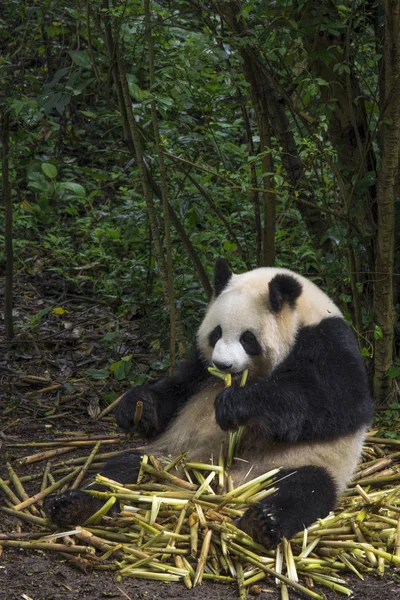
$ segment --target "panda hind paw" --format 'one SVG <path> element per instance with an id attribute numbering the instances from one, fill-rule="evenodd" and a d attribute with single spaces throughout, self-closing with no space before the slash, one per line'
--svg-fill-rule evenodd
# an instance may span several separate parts
<path id="1" fill-rule="evenodd" d="M 280 542 L 286 533 L 282 531 L 282 527 L 276 507 L 272 504 L 265 505 L 257 504 L 249 508 L 238 523 L 238 527 L 247 533 L 257 542 L 273 550 Z"/>
<path id="2" fill-rule="evenodd" d="M 101 508 L 104 503 L 81 490 L 69 490 L 61 494 L 49 496 L 44 505 L 44 511 L 53 523 L 61 527 L 73 526 L 82 524 L 94 513 Z"/>

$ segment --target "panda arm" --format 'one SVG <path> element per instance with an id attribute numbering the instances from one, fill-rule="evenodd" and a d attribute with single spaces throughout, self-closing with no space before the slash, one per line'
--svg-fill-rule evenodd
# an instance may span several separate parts
<path id="1" fill-rule="evenodd" d="M 216 399 L 216 420 L 223 429 L 231 429 L 241 425 L 248 425 L 262 430 L 268 438 L 291 442 L 301 440 L 324 439 L 347 434 L 370 422 L 372 418 L 372 405 L 363 364 L 351 330 L 342 319 L 330 318 L 313 327 L 303 327 L 290 354 L 276 367 L 271 376 L 242 388 L 232 388 L 223 390 Z"/>
<path id="2" fill-rule="evenodd" d="M 150 389 L 157 398 L 157 405 L 160 418 L 166 426 L 179 408 L 183 406 L 187 400 L 197 393 L 202 387 L 204 383 L 210 376 L 206 364 L 197 348 L 192 357 L 180 363 L 174 375 L 162 378 L 150 386 Z"/>
<path id="3" fill-rule="evenodd" d="M 135 412 L 138 400 L 143 403 L 142 415 L 138 425 L 138 431 L 143 437 L 152 438 L 163 432 L 171 421 L 176 415 L 178 410 L 185 404 L 188 399 L 199 391 L 209 376 L 206 363 L 197 348 L 192 357 L 180 363 L 172 376 L 165 376 L 152 384 L 133 387 L 125 393 L 116 410 L 117 423 L 123 430 L 128 432 L 132 429 Z"/>

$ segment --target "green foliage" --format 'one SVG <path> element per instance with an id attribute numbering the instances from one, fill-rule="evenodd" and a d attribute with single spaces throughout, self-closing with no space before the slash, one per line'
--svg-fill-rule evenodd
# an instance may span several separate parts
<path id="1" fill-rule="evenodd" d="M 207 2 L 152 3 L 153 35 L 156 58 L 156 85 L 150 90 L 147 49 L 142 3 L 129 1 L 106 10 L 101 2 L 61 4 L 43 0 L 33 3 L 11 0 L 5 4 L 0 40 L 6 51 L 1 58 L 3 103 L 12 113 L 10 172 L 14 205 L 15 256 L 17 273 L 44 277 L 50 272 L 82 294 L 94 294 L 125 316 L 137 314 L 147 320 L 149 333 L 165 348 L 168 316 L 163 305 L 161 285 L 153 253 L 147 214 L 135 160 L 122 127 L 122 119 L 105 40 L 105 16 L 120 45 L 127 72 L 128 84 L 148 168 L 159 185 L 160 177 L 151 121 L 151 100 L 156 100 L 163 149 L 178 158 L 174 160 L 166 154 L 169 199 L 199 257 L 210 274 L 215 257 L 225 255 L 237 271 L 256 266 L 255 197 L 253 174 L 256 178 L 258 202 L 263 203 L 263 157 L 272 155 L 272 179 L 276 201 L 276 265 L 292 268 L 308 275 L 335 297 L 349 322 L 356 321 L 348 251 L 350 247 L 362 266 L 375 233 L 373 223 L 357 221 L 366 196 L 376 183 L 376 169 L 371 165 L 360 178 L 359 165 L 341 160 L 332 130 L 333 116 L 341 100 L 342 82 L 357 79 L 361 91 L 353 106 L 364 105 L 371 131 L 378 127 L 379 109 L 376 94 L 381 57 L 367 12 L 347 1 L 323 11 L 319 3 L 265 2 L 250 0 L 239 3 L 242 34 L 235 34 Z M 273 71 L 275 86 L 287 108 L 287 119 L 304 173 L 294 186 L 285 167 L 285 150 L 274 135 L 269 149 L 260 148 L 259 130 L 243 69 L 242 49 L 251 47 Z M 176 230 L 172 230 L 175 298 L 186 332 L 192 332 L 201 317 L 205 302 L 198 275 Z M 355 286 L 361 305 L 363 354 L 372 358 L 374 342 L 382 337 L 382 330 L 373 323 L 368 276 L 358 279 Z M 313 243 L 303 214 L 307 203 L 320 209 L 321 218 L 328 215 L 326 231 L 319 244 Z M 89 375 L 94 378 L 130 379 L 132 366 L 129 356 Z M 346 54 L 344 47 L 351 13 L 355 21 Z M 245 115 L 251 128 L 253 149 L 249 152 Z M 47 314 L 38 313 L 26 327 L 32 327 Z M 317 76 L 312 69 L 313 60 L 325 68 Z M 325 46 L 314 43 L 316 29 Z M 388 377 L 398 377 L 398 366 L 394 366 Z"/>
<path id="2" fill-rule="evenodd" d="M 392 402 L 387 409 L 384 410 L 379 413 L 377 423 L 379 427 L 379 431 L 378 434 L 387 437 L 395 439 L 400 439 L 398 425 L 400 421 L 400 404 L 397 402 Z"/>

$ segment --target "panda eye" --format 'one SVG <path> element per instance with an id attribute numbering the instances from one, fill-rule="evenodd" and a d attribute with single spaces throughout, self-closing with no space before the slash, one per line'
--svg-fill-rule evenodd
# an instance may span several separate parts
<path id="1" fill-rule="evenodd" d="M 222 329 L 220 325 L 217 325 L 209 335 L 209 346 L 214 347 L 219 339 L 222 337 Z"/>
<path id="2" fill-rule="evenodd" d="M 256 337 L 252 332 L 247 330 L 242 334 L 240 338 L 240 342 L 247 354 L 254 356 L 261 354 L 261 347 Z"/>

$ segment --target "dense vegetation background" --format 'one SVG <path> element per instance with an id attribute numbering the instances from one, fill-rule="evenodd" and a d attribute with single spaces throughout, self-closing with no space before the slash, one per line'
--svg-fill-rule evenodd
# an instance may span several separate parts
<path id="1" fill-rule="evenodd" d="M 400 231 L 399 206 L 400 90 L 400 1 L 335 1 L 255 0 L 239 2 L 96 0 L 62 2 L 10 0 L 4 5 L 0 26 L 1 60 L 2 174 L 4 233 L 0 263 L 6 276 L 5 317 L 7 337 L 38 342 L 43 332 L 37 326 L 51 314 L 64 315 L 61 299 L 73 294 L 106 304 L 125 323 L 138 317 L 151 343 L 151 351 L 166 365 L 185 353 L 185 340 L 191 340 L 211 292 L 210 276 L 215 258 L 223 254 L 237 271 L 272 264 L 291 268 L 312 278 L 336 300 L 357 334 L 378 402 L 390 402 L 396 415 L 399 371 Z M 57 305 L 47 304 L 28 318 L 17 310 L 12 324 L 11 308 L 23 300 L 11 289 L 14 275 L 14 290 L 21 290 L 21 282 L 37 280 L 60 291 Z M 138 381 L 137 363 L 129 348 L 91 375 Z M 120 338 L 115 320 L 103 339 L 107 345 Z"/>

